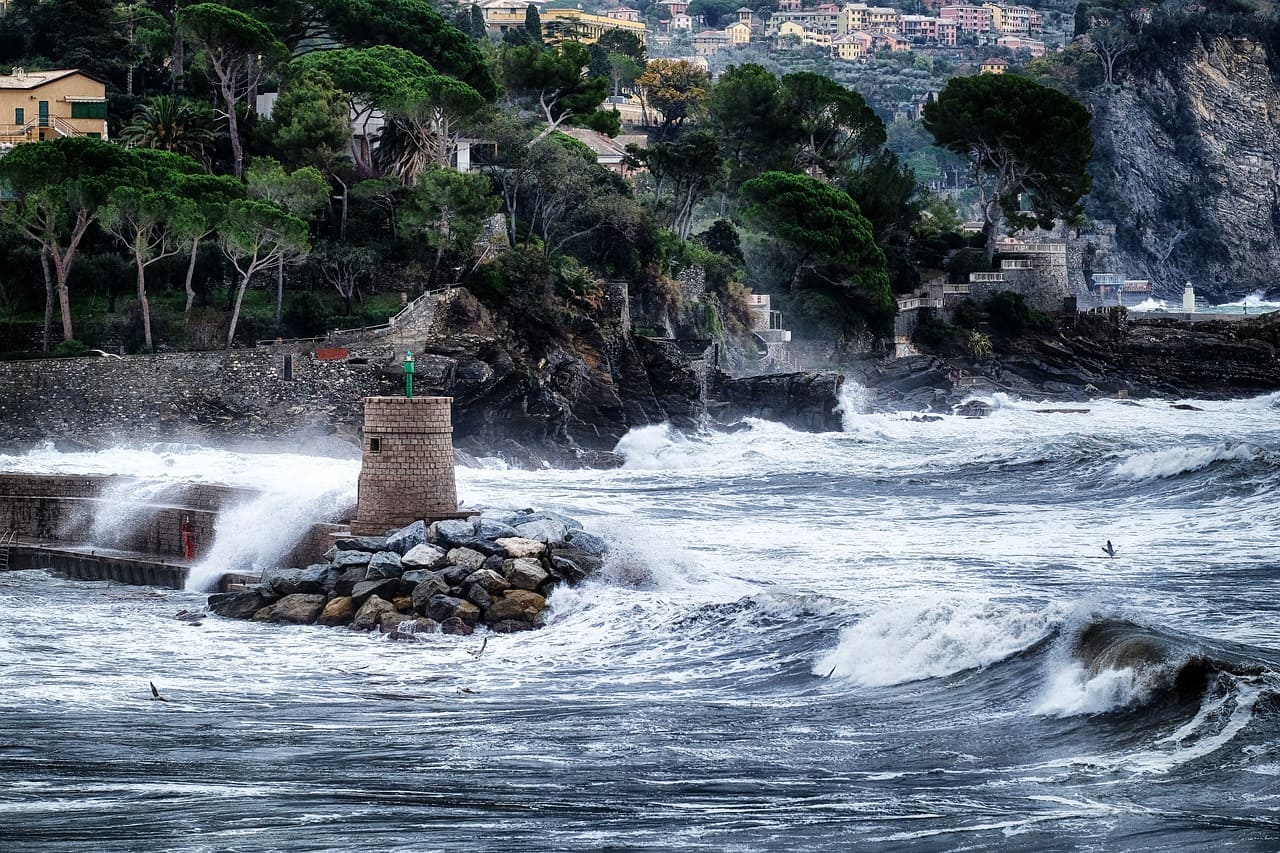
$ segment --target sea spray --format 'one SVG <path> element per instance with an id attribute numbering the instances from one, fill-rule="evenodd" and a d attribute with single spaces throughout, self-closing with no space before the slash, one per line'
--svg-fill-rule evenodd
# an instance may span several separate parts
<path id="1" fill-rule="evenodd" d="M 187 588 L 191 590 L 207 590 L 226 572 L 245 571 L 256 572 L 273 567 L 296 546 L 316 523 L 336 521 L 349 514 L 355 503 L 354 484 L 331 485 L 303 475 L 273 484 L 261 494 L 222 510 L 215 521 L 214 541 L 188 577 Z"/>
<path id="2" fill-rule="evenodd" d="M 862 385 L 846 377 L 840 388 L 837 405 L 834 410 L 842 416 L 842 428 L 844 432 L 852 432 L 855 428 L 856 416 L 868 413 L 871 409 L 874 392 Z"/>
<path id="3" fill-rule="evenodd" d="M 177 493 L 182 489 L 178 483 L 162 480 L 140 481 L 129 478 L 121 478 L 113 481 L 104 489 L 94 507 L 89 533 L 89 541 L 98 546 L 105 547 L 126 548 L 136 530 L 156 516 L 166 497 Z"/>

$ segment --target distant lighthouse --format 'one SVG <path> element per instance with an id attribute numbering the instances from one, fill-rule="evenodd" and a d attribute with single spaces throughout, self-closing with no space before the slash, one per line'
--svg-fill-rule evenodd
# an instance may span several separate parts
<path id="1" fill-rule="evenodd" d="M 1192 282 L 1188 281 L 1185 284 L 1182 300 L 1182 309 L 1184 313 L 1189 314 L 1195 313 L 1196 307 L 1196 297 Z"/>

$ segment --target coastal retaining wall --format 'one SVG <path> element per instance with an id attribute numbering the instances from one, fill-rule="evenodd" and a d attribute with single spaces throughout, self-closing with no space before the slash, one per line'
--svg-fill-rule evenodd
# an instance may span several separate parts
<path id="1" fill-rule="evenodd" d="M 396 380 L 377 364 L 318 360 L 313 353 L 280 352 L 270 347 L 222 352 L 192 352 L 118 358 L 50 359 L 0 362 L 0 442 L 22 443 L 70 438 L 104 442 L 127 440 L 167 440 L 221 433 L 238 439 L 355 430 L 361 421 L 361 402 L 365 397 L 397 392 Z"/>

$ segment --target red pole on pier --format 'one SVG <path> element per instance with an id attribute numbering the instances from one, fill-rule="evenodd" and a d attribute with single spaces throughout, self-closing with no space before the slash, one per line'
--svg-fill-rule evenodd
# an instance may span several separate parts
<path id="1" fill-rule="evenodd" d="M 195 536 L 190 524 L 189 517 L 184 514 L 181 529 L 181 536 L 184 560 L 192 560 L 195 558 Z"/>

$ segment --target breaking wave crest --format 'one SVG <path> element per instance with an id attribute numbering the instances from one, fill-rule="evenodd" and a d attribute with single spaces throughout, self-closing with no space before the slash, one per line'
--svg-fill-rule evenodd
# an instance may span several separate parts
<path id="1" fill-rule="evenodd" d="M 938 600 L 924 604 L 913 604 L 877 612 L 842 631 L 836 648 L 818 660 L 813 669 L 814 673 L 844 679 L 860 686 L 886 686 L 945 676 L 994 663 L 1026 649 L 1047 637 L 1054 627 L 1051 613 L 1022 611 L 989 601 L 977 600 Z"/>
<path id="2" fill-rule="evenodd" d="M 1221 462 L 1250 462 L 1262 456 L 1262 450 L 1255 445 L 1244 443 L 1186 447 L 1136 453 L 1117 465 L 1114 471 L 1115 476 L 1137 481 L 1169 478 L 1202 470 Z"/>

